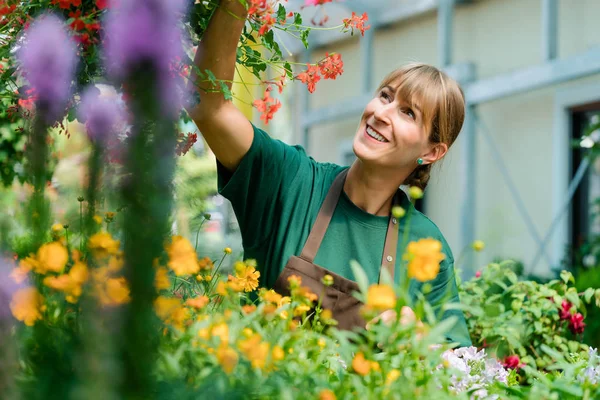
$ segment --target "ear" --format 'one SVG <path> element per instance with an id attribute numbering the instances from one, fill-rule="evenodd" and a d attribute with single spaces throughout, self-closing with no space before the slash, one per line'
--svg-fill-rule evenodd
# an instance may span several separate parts
<path id="1" fill-rule="evenodd" d="M 436 143 L 431 146 L 428 153 L 421 157 L 424 161 L 425 164 L 432 164 L 437 161 L 444 157 L 448 150 L 447 144 L 443 143 Z"/>

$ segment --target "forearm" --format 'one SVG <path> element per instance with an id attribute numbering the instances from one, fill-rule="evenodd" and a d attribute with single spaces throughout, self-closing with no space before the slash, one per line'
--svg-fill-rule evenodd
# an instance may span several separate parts
<path id="1" fill-rule="evenodd" d="M 222 0 L 214 13 L 198 46 L 194 61 L 196 67 L 203 75 L 206 70 L 210 70 L 218 80 L 226 81 L 229 87 L 231 87 L 230 81 L 234 80 L 237 47 L 247 15 L 247 9 L 237 0 Z M 205 76 L 198 77 L 192 72 L 192 82 L 195 82 L 200 98 L 200 105 L 195 108 L 194 113 L 198 117 L 211 114 L 225 103 L 223 94 L 208 81 Z"/>

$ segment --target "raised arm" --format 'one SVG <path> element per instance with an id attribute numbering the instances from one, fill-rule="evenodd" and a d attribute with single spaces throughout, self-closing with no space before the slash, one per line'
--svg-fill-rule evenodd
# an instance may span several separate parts
<path id="1" fill-rule="evenodd" d="M 240 110 L 235 107 L 231 101 L 226 101 L 222 93 L 207 92 L 206 89 L 212 89 L 210 82 L 203 82 L 192 72 L 192 82 L 196 81 L 201 102 L 187 111 L 198 127 L 219 162 L 226 168 L 231 171 L 235 170 L 244 156 L 249 150 L 253 140 L 253 129 L 250 123 Z M 232 81 L 234 77 L 237 47 L 247 15 L 247 9 L 237 0 L 221 0 L 218 8 L 215 12 L 199 44 L 194 61 L 197 68 L 203 72 L 208 69 L 220 80 Z"/>

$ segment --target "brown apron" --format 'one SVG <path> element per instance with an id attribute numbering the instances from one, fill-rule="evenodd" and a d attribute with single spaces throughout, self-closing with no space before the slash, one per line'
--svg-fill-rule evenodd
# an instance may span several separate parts
<path id="1" fill-rule="evenodd" d="M 330 222 L 342 191 L 347 173 L 347 168 L 335 178 L 319 211 L 318 215 L 300 256 L 291 256 L 283 271 L 277 279 L 273 288 L 276 292 L 285 295 L 290 295 L 288 279 L 292 274 L 300 277 L 302 281 L 302 286 L 306 286 L 314 293 L 320 297 L 322 308 L 331 310 L 333 316 L 338 322 L 338 329 L 350 330 L 355 327 L 364 328 L 365 322 L 360 314 L 361 302 L 351 294 L 355 291 L 360 291 L 357 283 L 313 263 Z M 388 224 L 379 277 L 380 282 L 382 277 L 381 272 L 385 267 L 393 281 L 394 276 L 398 237 L 397 218 L 391 217 Z M 322 282 L 322 278 L 326 275 L 333 276 L 333 285 L 325 286 Z M 396 205 L 400 204 L 400 193 L 396 193 L 392 204 Z"/>

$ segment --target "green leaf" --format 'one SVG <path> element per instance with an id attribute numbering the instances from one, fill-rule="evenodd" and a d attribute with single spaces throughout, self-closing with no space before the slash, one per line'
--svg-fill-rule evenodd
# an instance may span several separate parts
<path id="1" fill-rule="evenodd" d="M 294 24 L 297 25 L 302 25 L 302 17 L 300 13 L 294 13 Z"/>
<path id="2" fill-rule="evenodd" d="M 225 100 L 229 101 L 233 99 L 232 93 L 231 92 L 229 88 L 226 84 L 225 82 L 221 81 L 219 82 L 221 90 L 223 93 Z"/>
<path id="3" fill-rule="evenodd" d="M 285 7 L 281 4 L 280 3 L 277 12 L 277 20 L 280 21 L 285 21 L 286 17 L 286 11 Z"/>
<path id="4" fill-rule="evenodd" d="M 585 302 L 589 304 L 593 296 L 594 296 L 595 290 L 594 288 L 589 288 L 585 290 L 584 294 L 584 298 Z"/>
<path id="5" fill-rule="evenodd" d="M 350 264 L 355 280 L 357 283 L 361 292 L 366 293 L 368 289 L 369 283 L 368 279 L 364 271 L 364 270 L 358 262 L 354 260 L 350 260 Z"/>
<path id="6" fill-rule="evenodd" d="M 307 29 L 301 32 L 301 40 L 306 49 L 310 48 L 309 47 L 308 38 L 310 31 L 310 29 Z"/>
<path id="7" fill-rule="evenodd" d="M 570 283 L 568 282 L 574 283 L 574 278 L 571 272 L 564 270 L 562 272 L 561 270 L 560 276 L 564 283 L 566 284 Z"/>

